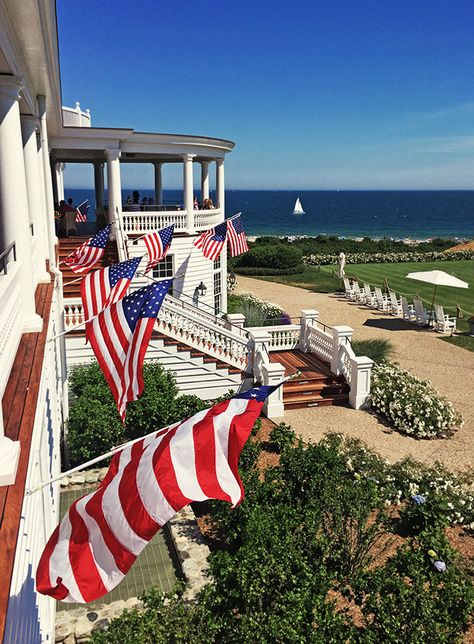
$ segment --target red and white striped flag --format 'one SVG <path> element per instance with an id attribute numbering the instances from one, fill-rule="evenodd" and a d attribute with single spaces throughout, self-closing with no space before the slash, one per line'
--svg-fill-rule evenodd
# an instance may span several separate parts
<path id="1" fill-rule="evenodd" d="M 98 233 L 85 242 L 62 261 L 67 265 L 76 273 L 83 273 L 87 272 L 103 257 L 112 225 L 108 225 Z"/>
<path id="2" fill-rule="evenodd" d="M 216 260 L 219 256 L 225 243 L 227 231 L 227 224 L 225 221 L 215 227 L 201 234 L 194 242 L 194 246 L 202 250 L 205 257 L 211 260 Z"/>
<path id="3" fill-rule="evenodd" d="M 88 338 L 116 402 L 123 423 L 125 420 L 127 403 L 136 400 L 141 394 L 144 387 L 142 369 L 145 355 L 160 307 L 173 280 L 167 279 L 139 289 L 100 312 L 90 323 L 88 330 Z"/>
<path id="4" fill-rule="evenodd" d="M 277 387 L 258 387 L 199 412 L 189 419 L 175 424 L 133 443 L 114 455 L 108 473 L 97 490 L 75 501 L 48 541 L 39 563 L 36 576 L 37 590 L 62 601 L 87 603 L 98 599 L 113 589 L 122 579 L 155 533 L 181 509 L 193 501 L 216 499 L 228 501 L 234 506 L 242 500 L 244 492 L 238 471 L 238 459 L 265 399 Z"/>
<path id="5" fill-rule="evenodd" d="M 227 221 L 227 228 L 230 253 L 233 258 L 248 251 L 248 247 L 246 238 L 242 224 L 240 213 L 239 215 Z"/>
<path id="6" fill-rule="evenodd" d="M 86 200 L 78 206 L 76 210 L 76 214 L 75 221 L 77 223 L 85 223 L 87 220 L 87 214 L 89 207 L 88 200 Z"/>
<path id="7" fill-rule="evenodd" d="M 81 283 L 81 296 L 84 312 L 84 319 L 88 320 L 96 315 L 105 308 L 122 299 L 126 294 L 131 281 L 135 275 L 137 269 L 142 257 L 133 257 L 135 258 L 94 271 L 85 276 Z M 86 323 L 86 337 L 88 337 L 88 332 L 90 327 L 90 323 Z"/>
<path id="8" fill-rule="evenodd" d="M 145 270 L 145 274 L 160 262 L 167 254 L 171 245 L 174 231 L 174 224 L 161 230 L 153 232 L 144 236 L 143 239 L 145 243 L 149 260 Z"/>

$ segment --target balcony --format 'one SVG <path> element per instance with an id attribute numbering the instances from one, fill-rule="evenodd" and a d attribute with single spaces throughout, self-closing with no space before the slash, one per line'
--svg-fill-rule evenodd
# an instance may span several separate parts
<path id="1" fill-rule="evenodd" d="M 88 108 L 85 112 L 81 110 L 79 102 L 76 102 L 75 108 L 71 108 L 62 106 L 62 112 L 63 126 L 68 127 L 91 127 L 91 116 Z"/>
<path id="2" fill-rule="evenodd" d="M 123 203 L 122 210 L 122 222 L 123 232 L 128 235 L 141 234 L 173 225 L 175 226 L 175 232 L 190 232 L 191 226 L 188 225 L 188 212 L 180 208 L 179 204 L 156 205 L 142 206 L 140 211 L 130 211 L 130 205 Z M 209 229 L 223 221 L 223 212 L 219 207 L 211 210 L 192 210 L 192 226 L 194 231 L 198 232 Z"/>

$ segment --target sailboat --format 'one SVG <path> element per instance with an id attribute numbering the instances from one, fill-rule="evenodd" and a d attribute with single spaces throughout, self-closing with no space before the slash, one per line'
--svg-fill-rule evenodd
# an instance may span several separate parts
<path id="1" fill-rule="evenodd" d="M 293 214 L 297 215 L 301 214 L 305 214 L 305 210 L 304 212 L 300 199 L 299 198 L 299 196 L 296 200 L 294 207 Z"/>

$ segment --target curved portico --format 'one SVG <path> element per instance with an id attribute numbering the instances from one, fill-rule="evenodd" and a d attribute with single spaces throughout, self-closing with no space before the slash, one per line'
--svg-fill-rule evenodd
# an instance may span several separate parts
<path id="1" fill-rule="evenodd" d="M 68 127 L 58 136 L 50 139 L 51 157 L 55 172 L 60 171 L 63 163 L 91 163 L 94 167 L 96 210 L 100 213 L 105 206 L 109 221 L 113 222 L 115 212 L 120 219 L 123 231 L 128 234 L 142 234 L 151 230 L 174 224 L 176 232 L 192 235 L 207 229 L 222 221 L 225 216 L 224 155 L 233 149 L 234 143 L 230 141 L 205 137 L 146 133 L 123 129 Z M 153 167 L 154 185 L 154 203 L 141 206 L 140 211 L 132 211 L 122 199 L 122 188 L 120 167 L 124 164 L 149 164 Z M 168 203 L 163 198 L 163 169 L 166 164 L 182 165 L 182 200 L 178 203 Z M 202 208 L 202 204 L 210 195 L 210 175 L 215 167 L 216 202 L 212 210 Z M 108 204 L 104 198 L 104 172 L 107 168 L 107 182 Z M 201 205 L 197 210 L 193 205 L 195 195 Z M 200 189 L 195 190 L 194 185 L 197 178 Z M 58 188 L 55 197 L 60 197 Z"/>

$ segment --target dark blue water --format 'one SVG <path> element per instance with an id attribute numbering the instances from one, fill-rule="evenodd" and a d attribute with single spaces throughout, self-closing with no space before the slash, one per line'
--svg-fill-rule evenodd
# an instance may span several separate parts
<path id="1" fill-rule="evenodd" d="M 445 237 L 474 238 L 474 191 L 279 191 L 231 190 L 226 192 L 226 215 L 230 216 L 236 212 L 242 211 L 245 230 L 248 235 L 307 235 L 330 234 L 348 237 L 383 237 L 424 239 L 437 236 Z M 94 190 L 66 190 L 66 197 L 73 196 L 76 205 L 86 198 L 94 205 Z M 164 191 L 164 201 L 182 202 L 182 192 L 178 190 Z M 297 216 L 292 214 L 295 201 L 299 195 L 306 214 Z M 153 196 L 153 190 L 141 190 L 141 196 Z M 132 189 L 123 191 L 124 200 Z M 93 219 L 93 207 L 88 216 Z"/>

